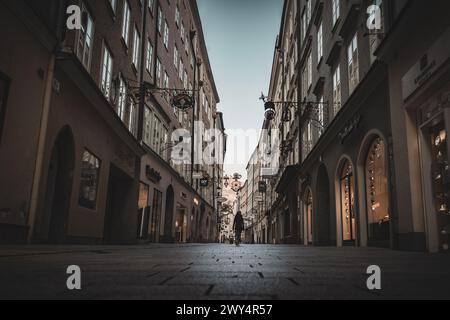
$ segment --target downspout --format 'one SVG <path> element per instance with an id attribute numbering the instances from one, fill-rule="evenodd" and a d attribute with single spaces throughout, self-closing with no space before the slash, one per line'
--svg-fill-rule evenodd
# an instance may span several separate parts
<path id="1" fill-rule="evenodd" d="M 141 30 L 142 35 L 141 42 L 141 46 L 140 69 L 139 74 L 140 92 L 138 118 L 137 138 L 138 142 L 143 140 L 144 117 L 145 101 L 145 96 L 146 90 L 144 80 L 144 71 L 145 67 L 144 65 L 146 45 L 147 33 L 146 34 L 148 0 L 144 0 L 144 9 L 142 15 L 142 26 Z"/>
<path id="2" fill-rule="evenodd" d="M 44 89 L 44 94 L 42 104 L 42 110 L 38 136 L 38 140 L 35 165 L 31 190 L 30 207 L 27 223 L 28 228 L 27 243 L 33 243 L 37 213 L 39 201 L 40 189 L 44 166 L 44 159 L 50 111 L 52 94 L 55 65 L 57 52 L 60 50 L 63 34 L 63 19 L 65 16 L 63 12 L 66 5 L 66 0 L 60 3 L 58 10 L 58 18 L 56 26 L 57 40 L 55 47 L 50 56 L 46 72 L 46 77 Z"/>
<path id="3" fill-rule="evenodd" d="M 190 38 L 190 43 L 192 52 L 194 59 L 194 79 L 192 96 L 193 98 L 192 116 L 191 139 L 191 173 L 190 171 L 191 188 L 194 189 L 194 181 L 193 177 L 194 173 L 195 151 L 195 130 L 196 110 L 197 100 L 196 96 L 197 84 L 197 58 L 193 41 L 196 33 L 195 31 L 191 31 Z"/>

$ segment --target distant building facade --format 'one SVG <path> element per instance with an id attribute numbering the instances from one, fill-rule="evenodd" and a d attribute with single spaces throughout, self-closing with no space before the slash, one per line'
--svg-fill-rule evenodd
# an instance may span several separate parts
<path id="1" fill-rule="evenodd" d="M 307 245 L 368 246 L 435 252 L 448 252 L 450 223 L 448 201 L 449 185 L 447 132 L 449 96 L 448 75 L 450 52 L 448 45 L 450 21 L 444 15 L 450 9 L 447 1 L 428 3 L 417 1 L 322 1 L 318 0 L 292 1 L 286 0 L 280 34 L 278 38 L 268 99 L 272 101 L 288 101 L 295 108 L 290 117 L 282 118 L 283 110 L 277 110 L 277 116 L 268 127 L 281 128 L 283 147 L 278 174 L 269 179 L 269 214 L 271 223 L 270 238 L 277 243 L 299 243 Z M 289 50 L 290 42 L 297 41 L 294 49 Z M 298 24 L 289 23 L 292 16 Z M 289 71 L 291 62 L 294 66 L 294 72 Z"/>
<path id="2" fill-rule="evenodd" d="M 202 121 L 207 129 L 217 128 L 224 131 L 222 114 L 217 113 L 218 95 L 209 61 L 196 1 L 171 1 L 146 0 L 138 1 L 25 1 L 0 1 L 2 19 L 8 27 L 2 28 L 1 35 L 6 41 L 1 45 L 0 63 L 1 85 L 0 206 L 0 242 L 89 243 L 133 243 L 137 240 L 155 242 L 216 241 L 218 237 L 217 188 L 222 172 L 222 166 L 198 164 L 194 169 L 196 179 L 192 179 L 190 163 L 176 164 L 170 160 L 173 147 L 172 132 L 181 127 L 191 131 L 193 120 Z M 195 120 L 192 109 L 186 112 L 173 108 L 171 101 L 173 90 L 195 92 Z M 82 25 L 80 30 L 67 30 L 65 9 L 76 4 L 81 9 Z M 158 89 L 142 96 L 140 91 L 144 83 Z M 201 178 L 209 178 L 207 186 L 200 187 Z"/>

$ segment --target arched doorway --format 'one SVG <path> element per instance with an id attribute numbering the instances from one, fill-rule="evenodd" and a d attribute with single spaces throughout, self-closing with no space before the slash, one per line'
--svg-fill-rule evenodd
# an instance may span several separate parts
<path id="1" fill-rule="evenodd" d="M 322 164 L 319 168 L 318 172 L 316 192 L 317 199 L 316 200 L 317 224 L 316 222 L 317 235 L 317 239 L 318 245 L 326 246 L 331 244 L 331 227 L 330 193 L 330 183 L 327 168 Z"/>
<path id="2" fill-rule="evenodd" d="M 164 233 L 163 242 L 166 242 L 171 243 L 174 241 L 173 236 L 173 229 L 174 207 L 175 209 L 174 202 L 174 191 L 172 186 L 169 186 L 166 192 L 165 218 L 164 229 Z"/>
<path id="3" fill-rule="evenodd" d="M 308 187 L 305 193 L 303 203 L 304 201 L 304 219 L 305 231 L 304 229 L 305 237 L 305 244 L 308 245 L 312 245 L 313 243 L 313 223 L 312 219 L 313 215 L 313 197 L 311 189 Z"/>
<path id="4" fill-rule="evenodd" d="M 339 178 L 339 189 L 341 205 L 341 217 L 342 239 L 344 245 L 352 245 L 356 244 L 357 236 L 357 220 L 355 206 L 355 196 L 354 177 L 353 166 L 349 160 L 345 160 L 341 166 Z"/>
<path id="5" fill-rule="evenodd" d="M 368 226 L 367 235 L 369 245 L 387 247 L 390 245 L 390 223 L 391 219 L 389 205 L 389 198 L 388 169 L 386 154 L 386 147 L 383 139 L 377 136 L 370 144 L 367 152 L 364 166 L 365 170 L 365 187 L 366 203 L 367 225 Z"/>
<path id="6" fill-rule="evenodd" d="M 53 147 L 48 171 L 44 210 L 44 227 L 46 231 L 43 235 L 49 243 L 58 244 L 64 243 L 66 237 L 73 181 L 73 174 L 75 163 L 75 146 L 73 134 L 69 127 L 65 127 L 60 132 L 57 137 Z"/>

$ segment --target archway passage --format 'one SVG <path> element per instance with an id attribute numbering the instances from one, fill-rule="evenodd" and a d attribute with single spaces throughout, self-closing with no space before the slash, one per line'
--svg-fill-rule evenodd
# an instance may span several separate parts
<path id="1" fill-rule="evenodd" d="M 48 171 L 44 210 L 44 226 L 47 231 L 46 237 L 49 243 L 56 244 L 60 244 L 66 242 L 66 237 L 72 191 L 73 179 L 73 174 L 75 162 L 75 145 L 72 132 L 69 127 L 65 127 L 59 133 L 53 147 Z"/>
<path id="2" fill-rule="evenodd" d="M 389 197 L 388 174 L 388 168 L 386 158 L 385 142 L 378 137 L 372 141 L 369 147 L 365 163 L 366 190 L 368 234 L 368 241 L 369 245 L 376 246 L 389 247 L 390 241 L 390 222 Z"/>
<path id="3" fill-rule="evenodd" d="M 173 232 L 174 208 L 175 210 L 174 197 L 174 191 L 172 186 L 169 186 L 166 193 L 165 217 L 163 242 L 169 243 L 173 243 L 174 241 Z"/>
<path id="4" fill-rule="evenodd" d="M 353 167 L 351 163 L 347 160 L 346 160 L 341 167 L 340 182 L 341 211 L 342 231 L 342 239 L 344 244 L 351 245 L 355 244 L 357 237 L 357 229 L 356 231 L 357 223 L 355 205 L 355 197 L 354 178 Z"/>
<path id="5" fill-rule="evenodd" d="M 320 167 L 318 172 L 316 193 L 317 195 L 316 207 L 317 221 L 316 227 L 317 229 L 317 245 L 327 246 L 332 244 L 331 241 L 331 221 L 330 198 L 330 182 L 328 174 L 326 167 L 322 164 Z"/>

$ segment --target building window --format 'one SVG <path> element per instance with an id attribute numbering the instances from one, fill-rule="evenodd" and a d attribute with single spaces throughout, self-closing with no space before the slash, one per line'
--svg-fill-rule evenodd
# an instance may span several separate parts
<path id="1" fill-rule="evenodd" d="M 131 12 L 129 4 L 127 0 L 125 0 L 124 3 L 122 27 L 122 38 L 124 41 L 125 45 L 127 45 L 128 46 L 130 26 L 130 20 Z"/>
<path id="2" fill-rule="evenodd" d="M 117 112 L 119 116 L 122 121 L 125 121 L 125 114 L 127 97 L 127 93 L 126 84 L 122 77 L 120 77 L 119 83 L 120 81 L 119 88 L 119 94 L 118 107 Z"/>
<path id="3" fill-rule="evenodd" d="M 85 68 L 89 71 L 90 69 L 92 50 L 93 41 L 94 33 L 94 23 L 91 15 L 83 3 L 82 6 L 82 15 L 87 18 L 82 19 L 82 24 L 81 28 L 78 32 L 78 41 L 77 45 L 76 50 L 77 55 L 80 60 Z"/>
<path id="4" fill-rule="evenodd" d="M 161 133 L 162 123 L 156 115 L 154 113 L 152 129 L 153 129 L 152 141 L 151 146 L 156 153 L 159 154 L 161 149 L 160 146 L 160 141 Z"/>
<path id="5" fill-rule="evenodd" d="M 385 146 L 384 142 L 380 137 L 374 140 L 369 149 L 365 165 L 367 206 L 368 224 L 368 240 L 378 243 L 384 242 L 387 246 L 390 238 L 390 223 L 389 202 L 388 179 L 388 175 L 386 161 Z"/>
<path id="6" fill-rule="evenodd" d="M 179 78 L 182 82 L 183 80 L 184 64 L 182 60 L 180 58 L 179 67 Z"/>
<path id="7" fill-rule="evenodd" d="M 354 185 L 354 181 L 353 170 L 352 166 L 348 160 L 343 165 L 341 173 L 340 186 L 341 199 L 342 231 L 342 238 L 344 242 L 354 242 L 356 239 L 356 223 L 355 206 Z"/>
<path id="8" fill-rule="evenodd" d="M 179 53 L 178 48 L 179 47 L 175 46 L 174 51 L 174 65 L 176 70 L 178 71 L 179 63 Z"/>
<path id="9" fill-rule="evenodd" d="M 310 22 L 312 17 L 312 0 L 307 0 L 306 10 L 306 14 L 307 24 L 309 25 Z"/>
<path id="10" fill-rule="evenodd" d="M 357 34 L 356 34 L 348 47 L 347 53 L 348 55 L 348 62 L 349 84 L 349 88 L 351 94 L 357 86 L 359 82 L 359 69 L 358 46 L 358 39 Z"/>
<path id="11" fill-rule="evenodd" d="M 9 88 L 9 82 L 6 77 L 2 76 L 1 72 L 0 75 L 0 143 L 3 129 L 3 126 L 6 114 L 6 105 Z"/>
<path id="12" fill-rule="evenodd" d="M 129 111 L 128 128 L 130 132 L 134 135 L 135 134 L 137 130 L 136 126 L 137 106 L 135 102 L 134 101 L 130 101 L 129 106 Z"/>
<path id="13" fill-rule="evenodd" d="M 183 88 L 187 90 L 188 88 L 188 75 L 186 69 L 184 72 L 183 84 Z"/>
<path id="14" fill-rule="evenodd" d="M 109 0 L 110 5 L 113 12 L 116 13 L 117 4 L 117 0 Z"/>
<path id="15" fill-rule="evenodd" d="M 154 4 L 154 0 L 149 0 L 148 5 L 148 7 L 151 13 L 153 13 Z"/>
<path id="16" fill-rule="evenodd" d="M 132 62 L 134 66 L 136 69 L 136 71 L 139 67 L 140 41 L 140 36 L 137 28 L 135 26 L 134 34 L 133 53 Z"/>
<path id="17" fill-rule="evenodd" d="M 318 102 L 318 112 L 317 119 L 319 127 L 319 136 L 321 136 L 323 134 L 325 126 L 325 111 L 324 98 L 325 97 L 321 96 Z"/>
<path id="18" fill-rule="evenodd" d="M 152 113 L 150 109 L 146 106 L 144 110 L 144 122 L 143 131 L 144 129 L 143 136 L 143 140 L 146 145 L 150 147 L 151 147 L 152 143 L 152 130 Z"/>
<path id="19" fill-rule="evenodd" d="M 312 85 L 313 78 L 312 61 L 312 52 L 310 52 L 307 63 L 307 73 L 308 71 L 307 81 L 308 91 L 309 91 Z"/>
<path id="20" fill-rule="evenodd" d="M 162 65 L 160 60 L 158 57 L 157 61 L 156 72 L 156 82 L 157 86 L 161 87 L 162 68 Z"/>
<path id="21" fill-rule="evenodd" d="M 166 71 L 164 74 L 164 82 L 163 87 L 166 88 L 170 88 L 169 77 L 168 73 Z"/>
<path id="22" fill-rule="evenodd" d="M 317 37 L 318 55 L 318 63 L 320 63 L 323 57 L 323 23 L 321 23 L 318 29 Z"/>
<path id="23" fill-rule="evenodd" d="M 153 46 L 149 38 L 147 41 L 147 52 L 146 67 L 147 71 L 151 74 L 153 61 Z"/>
<path id="24" fill-rule="evenodd" d="M 180 36 L 182 41 L 186 40 L 185 39 L 185 27 L 183 22 L 181 22 Z"/>
<path id="25" fill-rule="evenodd" d="M 340 0 L 332 0 L 332 16 L 333 26 L 336 24 L 340 16 Z"/>
<path id="26" fill-rule="evenodd" d="M 161 9 L 162 8 L 159 8 L 158 13 L 158 31 L 161 35 L 162 31 L 162 25 L 163 17 L 163 13 Z"/>
<path id="27" fill-rule="evenodd" d="M 164 44 L 166 49 L 170 48 L 169 47 L 169 27 L 167 21 L 165 21 L 164 24 Z"/>
<path id="28" fill-rule="evenodd" d="M 95 210 L 96 208 L 97 197 L 99 176 L 100 170 L 100 160 L 87 150 L 85 150 L 83 154 L 82 161 L 80 187 L 79 204 L 80 206 L 88 209 Z"/>
<path id="29" fill-rule="evenodd" d="M 111 89 L 112 78 L 113 66 L 113 61 L 111 53 L 106 44 L 104 45 L 103 56 L 102 68 L 101 77 L 101 89 L 105 96 L 108 100 L 110 99 Z"/>
<path id="30" fill-rule="evenodd" d="M 179 27 L 180 23 L 180 11 L 178 5 L 176 6 L 175 17 L 175 22 L 177 27 Z"/>
<path id="31" fill-rule="evenodd" d="M 340 66 L 338 65 L 333 75 L 333 117 L 337 114 L 341 107 L 341 89 L 340 70 Z"/>
<path id="32" fill-rule="evenodd" d="M 381 42 L 383 33 L 384 33 L 384 19 L 383 12 L 382 8 L 383 2 L 382 0 L 373 0 L 372 5 L 374 5 L 380 8 L 380 12 L 381 16 L 380 15 L 381 28 L 377 30 L 373 30 L 376 32 L 369 32 L 369 41 L 371 57 L 371 63 L 374 63 L 376 59 L 375 54 L 376 49 L 377 49 Z"/>

